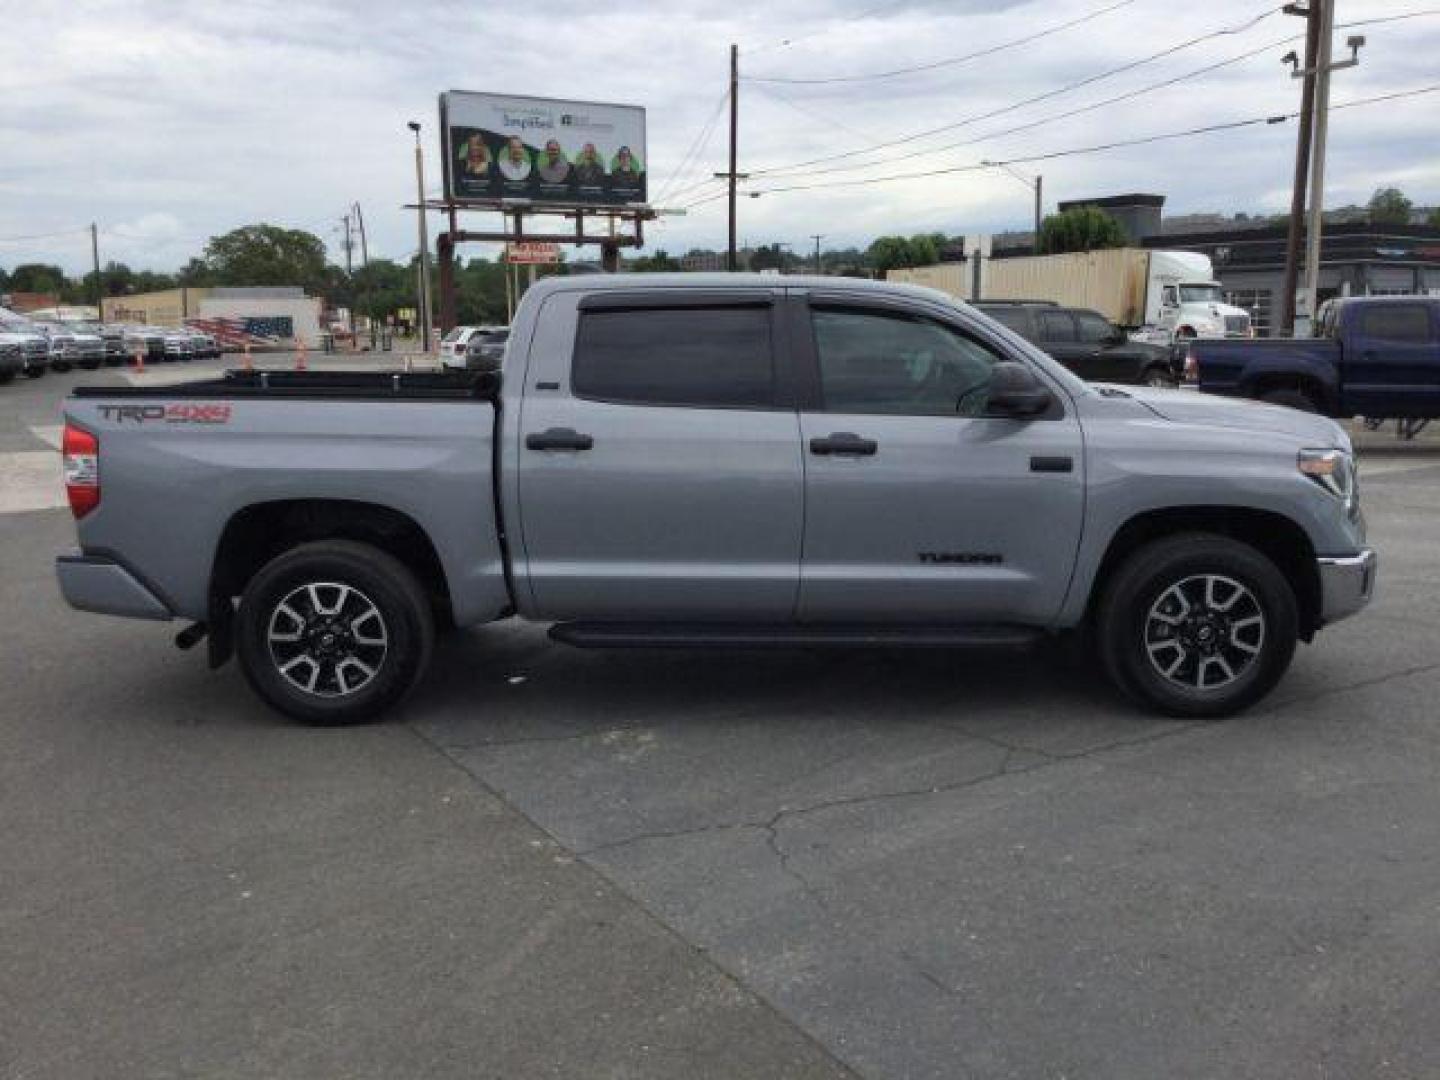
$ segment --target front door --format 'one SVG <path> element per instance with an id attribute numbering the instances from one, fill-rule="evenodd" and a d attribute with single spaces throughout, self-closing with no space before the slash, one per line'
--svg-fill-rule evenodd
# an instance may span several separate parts
<path id="1" fill-rule="evenodd" d="M 539 617 L 552 619 L 785 621 L 793 618 L 798 586 L 804 480 L 797 416 L 776 376 L 773 297 L 730 290 L 710 297 L 692 290 L 650 290 L 629 294 L 598 293 L 576 306 L 575 293 L 550 296 L 525 368 L 519 431 L 520 562 Z"/>
<path id="2" fill-rule="evenodd" d="M 1389 300 L 1370 304 L 1357 302 L 1352 329 L 1344 337 L 1343 397 L 1346 409 L 1359 415 L 1377 417 L 1434 417 L 1440 410 L 1440 326 L 1433 325 L 1436 306 L 1423 300 L 1411 302 Z"/>
<path id="3" fill-rule="evenodd" d="M 799 610 L 802 620 L 910 623 L 1049 623 L 1060 609 L 1074 564 L 1083 515 L 1083 447 L 1072 404 L 1056 385 L 1057 403 L 1045 417 L 1024 420 L 984 417 L 990 374 L 996 362 L 1012 358 L 980 329 L 842 296 L 812 296 L 807 317 L 796 320 L 797 349 L 819 386 L 800 418 L 806 465 L 805 525 Z"/>

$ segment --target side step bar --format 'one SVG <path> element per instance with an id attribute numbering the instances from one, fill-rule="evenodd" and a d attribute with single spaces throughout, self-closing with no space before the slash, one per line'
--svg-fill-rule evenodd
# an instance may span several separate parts
<path id="1" fill-rule="evenodd" d="M 1043 630 L 1010 625 L 912 626 L 847 624 L 783 624 L 777 625 L 572 622 L 552 625 L 548 634 L 556 641 L 583 648 L 727 647 L 731 648 L 826 647 L 1023 648 L 1045 637 Z"/>

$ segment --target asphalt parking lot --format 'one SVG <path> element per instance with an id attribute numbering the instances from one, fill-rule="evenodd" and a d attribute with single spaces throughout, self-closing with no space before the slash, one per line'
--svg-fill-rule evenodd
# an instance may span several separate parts
<path id="1" fill-rule="evenodd" d="M 1159 721 L 1122 704 L 1073 652 L 1055 649 L 1024 658 L 920 653 L 582 652 L 551 644 L 538 628 L 501 623 L 443 640 L 430 678 L 394 722 L 336 731 L 296 728 L 263 711 L 232 665 L 216 674 L 169 642 L 176 628 L 70 613 L 53 586 L 51 557 L 74 537 L 51 445 L 65 388 L 125 374 L 80 372 L 0 387 L 0 673 L 6 700 L 0 730 L 0 1072 L 5 1077 L 255 1076 L 900 1077 L 1436 1077 L 1440 1068 L 1440 575 L 1440 441 L 1362 436 L 1363 503 L 1382 559 L 1379 596 L 1369 610 L 1304 647 L 1277 693 L 1245 717 L 1215 725 Z M 167 364 L 146 379 L 196 374 Z"/>

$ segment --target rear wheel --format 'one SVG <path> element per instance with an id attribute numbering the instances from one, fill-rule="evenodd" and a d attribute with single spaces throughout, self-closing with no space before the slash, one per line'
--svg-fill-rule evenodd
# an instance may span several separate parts
<path id="1" fill-rule="evenodd" d="M 1099 608 L 1096 626 L 1101 659 L 1113 682 L 1136 700 L 1171 716 L 1197 718 L 1228 716 L 1249 706 L 1271 691 L 1293 659 L 1298 633 L 1298 608 L 1292 588 L 1278 568 L 1256 548 L 1222 536 L 1193 532 L 1153 542 L 1133 553 L 1111 579 Z"/>
<path id="2" fill-rule="evenodd" d="M 51 370 L 61 373 L 68 372 L 72 366 L 70 362 L 65 360 L 52 360 L 50 363 Z"/>
<path id="3" fill-rule="evenodd" d="M 412 572 L 394 557 L 369 545 L 346 540 L 304 544 L 275 558 L 257 573 L 243 593 L 238 618 L 237 651 L 245 676 L 254 690 L 273 707 L 293 719 L 316 724 L 345 724 L 374 717 L 400 700 L 412 688 L 428 662 L 434 635 L 430 604 Z"/>
<path id="4" fill-rule="evenodd" d="M 12 370 L 0 372 L 0 385 L 7 384 L 13 381 L 16 373 Z"/>
<path id="5" fill-rule="evenodd" d="M 1174 378 L 1166 368 L 1157 366 L 1146 369 L 1143 375 L 1143 384 L 1153 388 L 1172 388 L 1176 385 Z"/>
<path id="6" fill-rule="evenodd" d="M 1278 388 L 1260 394 L 1260 400 L 1267 403 L 1296 409 L 1305 412 L 1316 413 L 1320 410 L 1314 399 L 1306 392 L 1297 388 Z"/>
<path id="7" fill-rule="evenodd" d="M 80 366 L 86 370 L 94 370 L 99 369 L 103 361 L 100 359 L 87 359 L 81 361 Z"/>

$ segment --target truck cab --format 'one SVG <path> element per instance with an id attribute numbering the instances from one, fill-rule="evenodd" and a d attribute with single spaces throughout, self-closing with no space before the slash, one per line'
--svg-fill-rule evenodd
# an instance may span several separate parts
<path id="1" fill-rule="evenodd" d="M 1179 251 L 1155 251 L 1150 254 L 1147 288 L 1147 322 L 1157 327 L 1172 340 L 1188 341 L 1200 338 L 1229 338 L 1254 336 L 1250 312 L 1225 302 L 1221 285 L 1214 279 L 1210 259 L 1202 254 Z"/>

